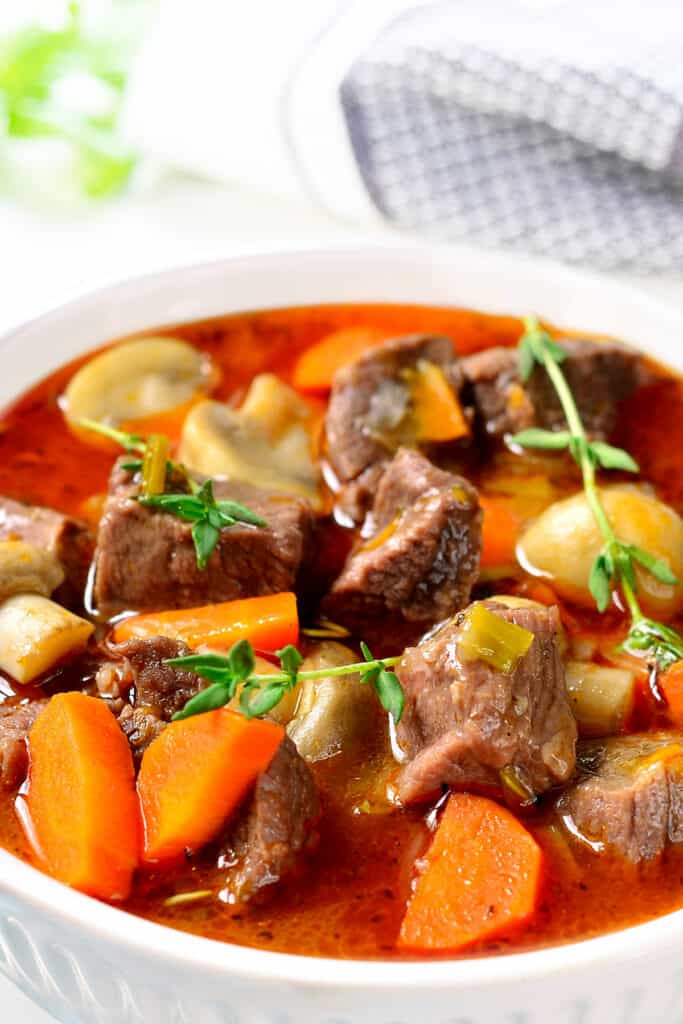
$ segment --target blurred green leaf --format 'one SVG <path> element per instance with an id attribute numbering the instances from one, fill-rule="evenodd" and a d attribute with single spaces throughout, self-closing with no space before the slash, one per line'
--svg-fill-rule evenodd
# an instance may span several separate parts
<path id="1" fill-rule="evenodd" d="M 0 143 L 4 134 L 8 140 L 52 137 L 67 143 L 73 151 L 76 182 L 83 195 L 96 198 L 110 195 L 124 187 L 135 167 L 137 156 L 121 140 L 118 134 L 119 115 L 127 80 L 128 67 L 135 48 L 135 37 L 140 27 L 140 11 L 152 7 L 152 0 L 130 0 L 126 3 L 107 2 L 113 13 L 105 34 L 98 37 L 86 30 L 85 8 L 103 7 L 103 0 L 83 0 L 83 3 L 64 3 L 63 27 L 53 28 L 29 25 L 0 40 Z M 65 97 L 77 76 L 79 105 L 76 109 Z M 84 109 L 81 101 L 84 96 L 87 102 Z"/>

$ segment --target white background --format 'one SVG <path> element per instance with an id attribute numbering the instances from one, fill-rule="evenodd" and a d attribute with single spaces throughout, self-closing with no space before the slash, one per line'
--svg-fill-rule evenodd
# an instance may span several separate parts
<path id="1" fill-rule="evenodd" d="M 275 244 L 310 245 L 358 240 L 358 230 L 308 206 L 296 206 L 230 188 L 200 183 L 189 178 L 167 177 L 153 191 L 137 194 L 78 214 L 49 212 L 0 201 L 0 332 L 82 292 L 117 279 L 152 270 L 231 255 L 241 250 L 267 248 Z M 50 1017 L 36 1008 L 6 982 L 0 978 L 0 1021 L 4 1024 L 49 1024 Z M 645 290 L 678 305 L 683 311 L 683 277 L 663 279 L 618 275 Z M 362 239 L 386 238 L 390 230 L 379 227 L 371 234 L 363 232 Z"/>

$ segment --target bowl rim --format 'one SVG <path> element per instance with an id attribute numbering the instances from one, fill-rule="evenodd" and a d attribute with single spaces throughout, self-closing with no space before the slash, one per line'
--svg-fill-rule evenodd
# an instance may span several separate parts
<path id="1" fill-rule="evenodd" d="M 479 988 L 537 980 L 556 974 L 639 959 L 674 943 L 683 944 L 683 909 L 653 920 L 598 937 L 521 952 L 459 959 L 401 961 L 322 958 L 268 951 L 210 939 L 152 922 L 74 891 L 0 847 L 0 893 L 12 896 L 15 905 L 28 905 L 54 926 L 66 925 L 88 937 L 92 937 L 198 972 L 264 983 L 283 982 L 326 989 L 360 989 L 393 992 L 427 986 L 432 989 Z M 354 258 L 403 263 L 423 256 L 455 264 L 460 257 L 488 275 L 511 268 L 533 275 L 540 296 L 545 282 L 565 290 L 600 288 L 605 302 L 621 302 L 669 325 L 683 338 L 683 314 L 661 300 L 639 292 L 637 288 L 584 271 L 514 254 L 489 253 L 458 246 L 424 243 L 360 243 L 354 241 L 319 247 L 280 246 L 122 279 L 76 296 L 0 335 L 0 350 L 22 341 L 22 336 L 100 302 L 125 301 L 126 297 L 156 287 L 171 289 L 180 277 L 186 286 L 195 277 L 238 268 L 267 272 L 275 270 L 284 261 L 342 262 Z"/>

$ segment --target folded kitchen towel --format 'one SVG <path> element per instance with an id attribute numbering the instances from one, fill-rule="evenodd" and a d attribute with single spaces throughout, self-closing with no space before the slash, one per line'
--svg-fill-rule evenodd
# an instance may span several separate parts
<path id="1" fill-rule="evenodd" d="M 340 215 L 363 223 L 378 217 L 423 234 L 536 253 L 607 268 L 683 270 L 683 3 L 679 0 L 619 0 L 446 0 L 408 3 L 397 0 L 299 0 L 288 6 L 272 0 L 216 4 L 211 0 L 194 0 L 191 21 L 181 0 L 165 0 L 156 33 L 142 54 L 129 106 L 131 129 L 150 147 L 174 164 L 283 195 L 309 196 Z"/>

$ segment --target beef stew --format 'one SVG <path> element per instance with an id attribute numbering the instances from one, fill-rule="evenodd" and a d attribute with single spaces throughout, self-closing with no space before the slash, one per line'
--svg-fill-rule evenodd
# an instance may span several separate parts
<path id="1" fill-rule="evenodd" d="M 378 305 L 317 307 L 245 314 L 156 330 L 78 360 L 38 384 L 3 413 L 0 448 L 0 844 L 68 884 L 170 927 L 263 949 L 321 956 L 394 959 L 483 955 L 582 939 L 683 908 L 683 829 L 679 821 L 683 771 L 683 456 L 670 440 L 681 432 L 683 379 L 617 342 L 574 337 L 536 323 L 460 310 Z"/>

